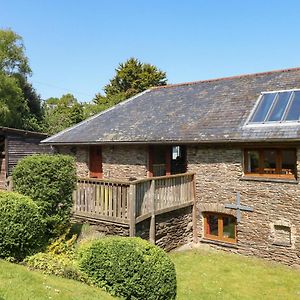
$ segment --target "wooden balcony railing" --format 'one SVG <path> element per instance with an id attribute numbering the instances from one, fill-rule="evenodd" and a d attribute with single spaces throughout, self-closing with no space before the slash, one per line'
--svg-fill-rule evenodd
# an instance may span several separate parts
<path id="1" fill-rule="evenodd" d="M 167 212 L 188 206 L 193 205 L 195 201 L 195 182 L 193 173 L 186 173 L 174 175 L 148 178 L 132 181 L 124 181 L 105 179 L 100 179 L 78 178 L 76 189 L 73 194 L 74 206 L 74 215 L 82 218 L 106 221 L 129 225 L 130 229 L 130 235 L 135 237 L 135 225 L 140 222 L 151 217 L 150 238 L 154 239 L 155 233 L 155 216 L 159 214 Z"/>
<path id="2" fill-rule="evenodd" d="M 73 194 L 74 208 L 73 206 L 74 213 L 83 217 L 91 217 L 98 219 L 120 223 L 128 224 L 129 214 L 129 197 L 130 183 L 113 180 L 78 178 L 76 189 Z"/>

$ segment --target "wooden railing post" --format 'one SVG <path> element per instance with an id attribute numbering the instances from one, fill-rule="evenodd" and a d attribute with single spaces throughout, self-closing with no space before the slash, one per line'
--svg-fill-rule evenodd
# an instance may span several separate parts
<path id="1" fill-rule="evenodd" d="M 195 174 L 193 174 L 192 177 L 192 185 L 193 203 L 192 219 L 193 229 L 193 242 L 196 243 L 198 242 L 197 225 L 197 218 L 196 195 L 196 185 Z"/>
<path id="2" fill-rule="evenodd" d="M 150 187 L 150 194 L 149 192 L 150 203 L 151 217 L 150 222 L 149 239 L 151 243 L 155 244 L 155 238 L 156 234 L 155 225 L 155 180 L 151 180 Z"/>
<path id="3" fill-rule="evenodd" d="M 129 188 L 129 200 L 128 202 L 130 211 L 129 218 L 129 224 L 130 226 L 129 231 L 130 237 L 134 237 L 136 234 L 136 184 L 131 184 Z"/>

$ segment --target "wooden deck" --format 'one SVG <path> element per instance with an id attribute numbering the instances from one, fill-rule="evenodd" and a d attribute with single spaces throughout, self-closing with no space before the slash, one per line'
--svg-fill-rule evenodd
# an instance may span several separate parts
<path id="1" fill-rule="evenodd" d="M 150 241 L 154 242 L 155 238 L 155 217 L 156 215 L 172 211 L 185 207 L 194 205 L 195 201 L 195 182 L 193 173 L 185 173 L 174 175 L 148 178 L 132 181 L 122 181 L 106 179 L 100 179 L 78 178 L 77 183 L 77 187 L 73 194 L 74 204 L 74 216 L 80 217 L 87 220 L 97 220 L 111 222 L 119 224 L 128 225 L 130 229 L 130 236 L 135 236 L 135 229 L 137 224 L 151 217 L 150 226 Z"/>

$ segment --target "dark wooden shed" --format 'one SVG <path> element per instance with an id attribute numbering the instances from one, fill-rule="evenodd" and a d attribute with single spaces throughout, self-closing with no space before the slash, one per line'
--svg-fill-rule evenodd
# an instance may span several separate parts
<path id="1" fill-rule="evenodd" d="M 19 160 L 26 156 L 38 153 L 51 153 L 51 147 L 46 145 L 40 145 L 40 141 L 46 138 L 48 135 L 41 133 L 28 131 L 4 127 L 0 127 L 0 189 L 6 189 L 7 183 L 7 179 L 11 174 L 14 167 L 15 167 Z"/>

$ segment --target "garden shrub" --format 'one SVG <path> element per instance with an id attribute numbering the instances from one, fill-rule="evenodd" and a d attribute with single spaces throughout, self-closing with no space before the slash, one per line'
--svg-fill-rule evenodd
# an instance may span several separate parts
<path id="1" fill-rule="evenodd" d="M 28 197 L 12 192 L 6 192 L 0 191 L 0 257 L 17 260 L 21 260 L 26 256 L 38 252 L 45 244 L 45 222 L 36 203 L 35 203 Z"/>
<path id="2" fill-rule="evenodd" d="M 106 237 L 101 239 L 92 241 L 81 245 L 78 252 L 78 261 L 81 271 L 85 272 L 93 284 L 105 289 L 113 295 L 124 297 L 126 299 L 145 299 L 149 300 L 156 299 L 175 299 L 176 295 L 176 274 L 174 264 L 163 250 L 139 238 Z"/>
<path id="3" fill-rule="evenodd" d="M 80 271 L 76 263 L 75 256 L 75 251 L 77 238 L 77 234 L 73 234 L 71 226 L 68 230 L 51 244 L 49 245 L 44 253 L 38 253 L 32 256 L 26 258 L 23 263 L 31 269 L 39 270 L 46 274 L 51 274 L 62 277 L 87 282 L 86 276 Z"/>
<path id="4" fill-rule="evenodd" d="M 65 254 L 57 254 L 46 252 L 48 253 L 38 253 L 25 259 L 24 262 L 30 269 L 40 270 L 45 274 L 50 274 L 70 279 L 79 280 L 77 281 L 87 282 L 86 276 L 81 272 L 76 264 L 76 261 L 71 258 Z"/>
<path id="5" fill-rule="evenodd" d="M 46 252 L 54 254 L 65 254 L 71 257 L 72 256 L 73 258 L 75 251 L 75 246 L 78 236 L 77 234 L 73 234 L 71 231 L 72 227 L 69 227 L 64 234 L 50 244 L 47 248 Z"/>
<path id="6" fill-rule="evenodd" d="M 76 180 L 76 175 L 75 162 L 72 157 L 64 155 L 35 155 L 26 157 L 21 160 L 13 170 L 13 177 L 14 189 L 19 192 L 32 198 L 38 205 L 42 211 L 47 223 L 47 236 L 50 238 L 54 238 L 62 234 L 69 224 L 70 217 L 70 213 L 72 206 L 72 193 L 74 189 Z"/>

